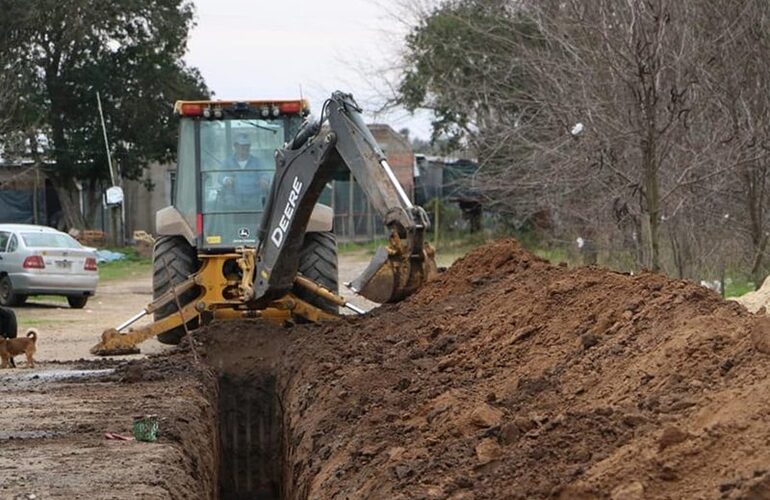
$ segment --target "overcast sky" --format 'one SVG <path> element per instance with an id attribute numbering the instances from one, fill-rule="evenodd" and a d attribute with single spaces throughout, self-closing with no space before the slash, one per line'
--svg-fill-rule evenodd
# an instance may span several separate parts
<path id="1" fill-rule="evenodd" d="M 187 62 L 200 70 L 210 89 L 221 99 L 276 98 L 297 98 L 301 92 L 311 103 L 311 108 L 317 116 L 324 99 L 337 89 L 351 92 L 364 107 L 370 109 L 376 104 L 374 88 L 382 86 L 373 75 L 373 69 L 387 67 L 387 62 L 398 51 L 399 35 L 405 29 L 378 2 L 363 0 L 195 0 L 198 21 L 189 39 Z M 397 129 L 408 127 L 414 135 L 428 139 L 430 132 L 429 120 L 425 114 L 415 118 L 404 112 L 395 112 L 385 116 L 367 116 L 367 120 L 388 123 Z"/>

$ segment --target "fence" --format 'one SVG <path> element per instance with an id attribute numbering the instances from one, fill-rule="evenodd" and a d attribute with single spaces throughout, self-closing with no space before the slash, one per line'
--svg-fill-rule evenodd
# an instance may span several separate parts
<path id="1" fill-rule="evenodd" d="M 320 202 L 331 205 L 334 210 L 334 231 L 339 241 L 348 241 L 363 242 L 385 237 L 386 233 L 382 220 L 372 207 L 360 186 L 350 178 L 346 181 L 333 181 L 330 192 L 323 195 Z"/>
<path id="2" fill-rule="evenodd" d="M 435 227 L 438 207 L 443 207 L 441 212 L 451 216 L 448 220 L 440 221 L 441 225 L 450 230 L 457 230 L 459 225 L 470 231 L 479 230 L 481 217 L 481 206 L 471 189 L 472 177 L 478 169 L 477 163 L 466 160 L 450 160 L 418 156 L 417 166 L 420 175 L 414 179 L 414 202 L 425 207 Z M 365 242 L 386 237 L 387 234 L 381 218 L 369 203 L 365 194 L 357 183 L 349 177 L 348 180 L 338 180 L 333 182 L 331 188 L 322 195 L 321 202 L 332 206 L 334 210 L 334 230 L 339 241 Z"/>

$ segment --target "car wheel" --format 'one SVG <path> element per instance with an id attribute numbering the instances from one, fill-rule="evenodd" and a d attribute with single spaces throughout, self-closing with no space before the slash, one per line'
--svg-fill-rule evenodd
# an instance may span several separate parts
<path id="1" fill-rule="evenodd" d="M 11 280 L 9 276 L 5 275 L 0 280 L 0 305 L 5 306 L 14 306 L 19 305 L 19 296 L 14 292 L 13 287 Z"/>
<path id="2" fill-rule="evenodd" d="M 68 296 L 67 299 L 69 306 L 74 309 L 81 309 L 87 304 L 88 298 L 87 296 Z"/>

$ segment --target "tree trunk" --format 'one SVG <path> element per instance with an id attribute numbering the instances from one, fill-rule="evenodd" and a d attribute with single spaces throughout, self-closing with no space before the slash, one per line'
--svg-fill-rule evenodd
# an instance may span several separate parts
<path id="1" fill-rule="evenodd" d="M 659 247 L 659 231 L 660 219 L 659 196 L 657 174 L 652 181 L 653 191 L 648 195 L 651 197 L 649 210 L 650 226 L 650 239 L 651 267 L 652 271 L 659 272 L 661 268 L 660 264 Z"/>
<path id="2" fill-rule="evenodd" d="M 64 227 L 58 228 L 68 230 L 73 228 L 82 229 L 86 229 L 86 224 L 80 209 L 80 205 L 79 194 L 77 189 L 68 188 L 60 185 L 54 185 L 62 207 Z"/>
<path id="3" fill-rule="evenodd" d="M 84 193 L 84 211 L 85 213 L 84 218 L 85 222 L 89 228 L 96 227 L 99 216 L 103 209 L 102 201 L 103 193 L 103 187 L 98 181 L 92 181 L 87 184 Z"/>
<path id="4" fill-rule="evenodd" d="M 745 200 L 750 222 L 749 223 L 753 256 L 752 261 L 751 276 L 756 290 L 761 287 L 764 277 L 762 271 L 763 260 L 768 240 L 768 236 L 764 231 L 764 221 L 763 212 L 764 200 L 763 198 L 765 178 L 764 172 L 757 173 L 745 167 L 741 172 L 741 178 L 744 183 L 744 188 L 746 195 Z"/>
<path id="5" fill-rule="evenodd" d="M 643 114 L 647 131 L 645 136 L 642 140 L 641 145 L 644 193 L 644 204 L 642 212 L 647 214 L 649 225 L 648 243 L 650 260 L 649 265 L 652 271 L 660 272 L 659 248 L 660 205 L 659 168 L 659 162 L 657 156 L 657 135 L 655 113 L 656 91 L 653 83 L 647 90 L 648 96 L 643 103 Z"/>
<path id="6" fill-rule="evenodd" d="M 763 234 L 758 244 L 755 245 L 754 252 L 754 258 L 752 264 L 751 274 L 755 289 L 758 290 L 762 285 L 764 278 L 764 274 L 762 271 L 762 266 L 764 254 L 768 240 L 768 234 Z"/>
<path id="7" fill-rule="evenodd" d="M 645 197 L 646 205 L 644 211 L 649 224 L 646 234 L 649 252 L 648 256 L 649 260 L 648 264 L 653 272 L 660 271 L 659 243 L 660 235 L 660 198 L 658 172 L 658 166 L 655 160 L 654 145 L 648 143 L 644 148 L 644 171 Z"/>

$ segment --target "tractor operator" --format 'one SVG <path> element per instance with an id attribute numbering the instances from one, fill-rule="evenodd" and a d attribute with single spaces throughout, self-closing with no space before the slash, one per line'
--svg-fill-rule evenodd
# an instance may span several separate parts
<path id="1" fill-rule="evenodd" d="M 251 153 L 251 142 L 247 134 L 239 134 L 236 138 L 234 144 L 234 153 L 228 157 L 225 163 L 225 168 L 235 170 L 226 174 L 222 179 L 222 201 L 229 206 L 254 206 L 254 197 L 259 208 L 263 207 L 266 201 L 272 177 L 269 167 Z M 266 171 L 255 171 L 258 169 Z"/>

